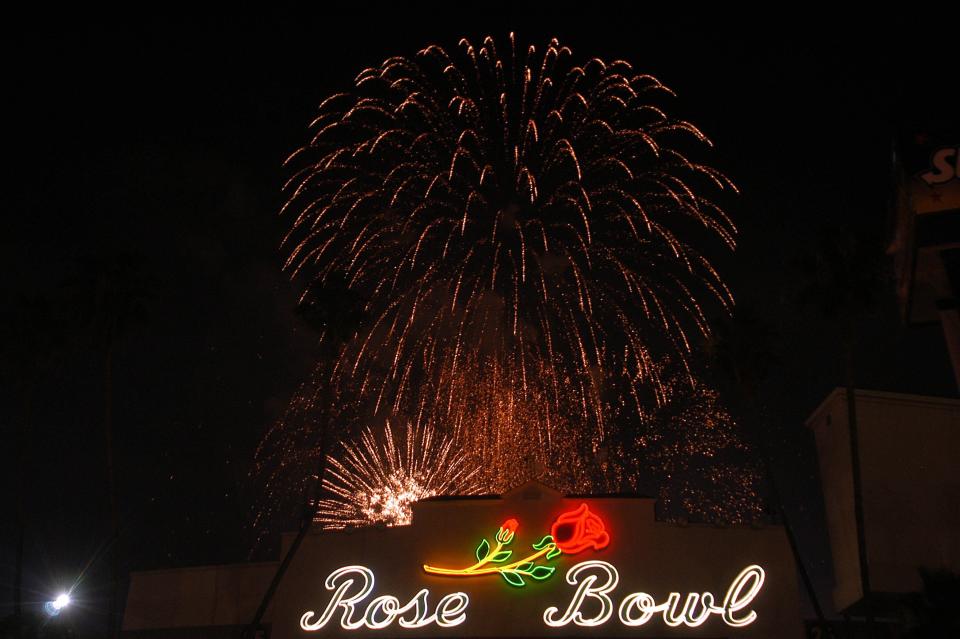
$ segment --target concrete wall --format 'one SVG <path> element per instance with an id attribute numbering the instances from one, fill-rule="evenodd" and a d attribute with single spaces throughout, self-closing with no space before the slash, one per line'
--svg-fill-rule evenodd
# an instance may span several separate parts
<path id="1" fill-rule="evenodd" d="M 190 637 L 234 636 L 234 629 L 249 623 L 277 567 L 277 562 L 200 567 L 172 570 L 161 570 L 132 573 L 122 627 L 126 636 L 159 638 L 163 636 Z M 172 635 L 156 634 L 157 629 L 181 629 L 179 633 Z"/>
<path id="2" fill-rule="evenodd" d="M 960 401 L 937 398 L 858 390 L 856 396 L 864 506 L 865 535 L 872 592 L 901 594 L 920 589 L 919 568 L 960 571 L 960 474 L 957 470 L 960 450 Z M 806 423 L 815 433 L 835 576 L 834 603 L 838 610 L 845 610 L 862 599 L 853 497 L 850 446 L 845 392 L 838 388 L 817 408 Z"/>

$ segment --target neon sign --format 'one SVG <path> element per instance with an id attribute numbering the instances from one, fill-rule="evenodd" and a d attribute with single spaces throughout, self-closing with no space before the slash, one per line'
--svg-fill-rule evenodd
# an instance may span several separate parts
<path id="1" fill-rule="evenodd" d="M 566 573 L 565 582 L 575 588 L 565 607 L 549 606 L 542 613 L 543 623 L 549 627 L 577 626 L 588 627 L 603 625 L 616 615 L 621 624 L 629 627 L 642 626 L 660 615 L 667 626 L 699 627 L 715 615 L 729 627 L 737 628 L 749 625 L 757 619 L 757 613 L 749 607 L 761 590 L 765 577 L 764 569 L 757 565 L 749 565 L 734 578 L 722 600 L 709 592 L 669 593 L 663 602 L 644 592 L 630 592 L 617 603 L 611 595 L 621 580 L 615 565 L 601 560 L 586 560 L 573 565 Z M 325 579 L 324 586 L 333 593 L 322 612 L 306 611 L 300 618 L 300 628 L 309 632 L 322 630 L 338 613 L 340 627 L 345 630 L 386 628 L 395 623 L 403 628 L 419 628 L 433 624 L 442 627 L 458 626 L 466 621 L 470 598 L 464 591 L 443 595 L 432 608 L 430 590 L 422 587 L 405 605 L 393 595 L 378 595 L 369 600 L 375 585 L 374 572 L 366 566 L 351 565 L 338 568 Z M 556 572 L 557 566 L 547 564 L 563 554 L 575 554 L 588 549 L 601 550 L 609 545 L 610 537 L 601 519 L 582 503 L 577 509 L 560 515 L 553 523 L 550 533 L 531 545 L 532 552 L 512 562 L 513 550 L 506 548 L 513 542 L 519 525 L 516 519 L 508 519 L 498 529 L 492 545 L 484 538 L 476 548 L 474 564 L 463 568 L 447 568 L 422 565 L 427 574 L 452 577 L 475 577 L 498 574 L 511 586 L 524 587 L 528 580 L 545 581 Z"/>
<path id="2" fill-rule="evenodd" d="M 608 545 L 610 539 L 602 520 L 590 511 L 584 502 L 577 509 L 560 515 L 551 527 L 551 533 L 530 546 L 534 552 L 510 563 L 504 564 L 514 552 L 503 548 L 511 543 L 519 526 L 517 520 L 512 518 L 503 523 L 494 537 L 496 544 L 493 550 L 486 539 L 482 539 L 475 552 L 477 562 L 467 568 L 453 569 L 423 565 L 424 571 L 431 574 L 462 577 L 495 574 L 499 574 L 510 586 L 521 587 L 527 585 L 524 576 L 541 582 L 554 574 L 556 566 L 538 565 L 539 560 L 549 561 L 564 553 L 575 554 L 589 548 L 600 550 Z"/>
<path id="3" fill-rule="evenodd" d="M 373 590 L 375 581 L 373 571 L 363 565 L 344 566 L 330 574 L 325 581 L 325 588 L 334 592 L 324 611 L 319 616 L 313 611 L 307 611 L 301 616 L 300 627 L 306 631 L 318 631 L 331 620 L 339 607 L 343 609 L 340 620 L 341 627 L 347 631 L 364 627 L 375 629 L 386 628 L 396 620 L 403 628 L 418 628 L 434 623 L 441 627 L 452 627 L 461 624 L 466 618 L 466 611 L 470 600 L 466 593 L 457 592 L 446 595 L 440 599 L 432 613 L 430 613 L 428 601 L 429 589 L 421 589 L 407 604 L 400 606 L 399 598 L 389 595 L 377 596 L 367 604 L 361 616 L 355 617 L 358 606 Z M 350 592 L 356 583 L 360 585 L 355 592 Z"/>
<path id="4" fill-rule="evenodd" d="M 761 566 L 751 565 L 740 572 L 730 585 L 720 605 L 715 605 L 716 599 L 710 592 L 692 592 L 683 597 L 679 592 L 671 592 L 663 603 L 658 603 L 653 596 L 643 592 L 630 593 L 616 606 L 611 594 L 619 584 L 619 573 L 613 565 L 605 561 L 591 560 L 577 563 L 567 572 L 566 582 L 576 588 L 562 614 L 559 607 L 550 606 L 542 613 L 543 622 L 549 627 L 560 627 L 572 624 L 587 627 L 598 626 L 608 622 L 616 609 L 619 621 L 625 626 L 642 626 L 661 614 L 665 624 L 671 627 L 681 626 L 698 627 L 715 614 L 728 626 L 736 628 L 749 625 L 757 619 L 757 613 L 749 607 L 763 585 L 765 574 Z M 393 595 L 382 595 L 375 597 L 361 609 L 361 603 L 372 593 L 374 586 L 374 572 L 367 567 L 355 565 L 340 568 L 327 577 L 324 586 L 333 593 L 323 612 L 307 611 L 301 616 L 300 627 L 306 631 L 318 631 L 328 624 L 340 608 L 340 627 L 347 631 L 360 628 L 383 629 L 397 622 L 402 628 L 418 628 L 432 624 L 442 627 L 453 627 L 465 622 L 470 599 L 466 593 L 456 592 L 443 596 L 431 611 L 429 603 L 430 591 L 424 587 L 404 605 Z M 583 610 L 586 601 L 594 602 L 589 606 L 593 611 L 599 603 L 599 611 L 586 615 Z"/>
<path id="5" fill-rule="evenodd" d="M 763 569 L 755 564 L 746 568 L 733 580 L 720 606 L 714 605 L 715 599 L 711 593 L 689 593 L 681 607 L 681 593 L 670 592 L 666 602 L 658 604 L 652 596 L 643 592 L 629 593 L 622 601 L 618 609 L 618 618 L 624 626 L 640 626 L 651 620 L 654 615 L 662 613 L 664 621 L 670 627 L 685 625 L 692 627 L 700 626 L 713 614 L 719 615 L 726 625 L 733 627 L 747 626 L 757 619 L 757 612 L 750 610 L 741 616 L 740 612 L 747 608 L 759 592 L 765 577 Z M 594 560 L 578 563 L 567 572 L 566 582 L 578 587 L 564 613 L 558 616 L 559 608 L 552 606 L 543 612 L 544 623 L 552 627 L 561 627 L 573 623 L 579 626 L 596 626 L 607 622 L 613 614 L 614 603 L 609 594 L 618 586 L 619 574 L 615 567 L 607 562 Z M 580 608 L 587 599 L 600 603 L 600 611 L 586 618 Z"/>

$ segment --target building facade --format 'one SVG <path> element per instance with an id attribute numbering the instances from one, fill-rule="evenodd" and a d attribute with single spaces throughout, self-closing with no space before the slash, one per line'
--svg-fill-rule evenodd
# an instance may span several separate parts
<path id="1" fill-rule="evenodd" d="M 777 526 L 679 525 L 655 521 L 653 499 L 637 497 L 566 497 L 535 481 L 498 497 L 432 499 L 415 504 L 412 526 L 310 532 L 297 552 L 267 612 L 264 634 L 274 639 L 321 637 L 802 637 L 795 566 L 783 529 Z M 133 573 L 123 626 L 126 638 L 235 637 L 250 619 L 277 565 L 269 563 Z"/>
<path id="2" fill-rule="evenodd" d="M 816 439 L 835 581 L 833 599 L 836 610 L 862 616 L 869 608 L 882 617 L 895 613 L 897 601 L 906 594 L 922 590 L 921 571 L 960 573 L 960 474 L 956 473 L 960 448 L 960 400 L 874 391 L 856 390 L 855 395 L 863 511 L 863 537 L 867 567 L 868 593 L 864 592 L 854 506 L 854 487 L 847 401 L 844 389 L 835 389 L 806 420 Z"/>

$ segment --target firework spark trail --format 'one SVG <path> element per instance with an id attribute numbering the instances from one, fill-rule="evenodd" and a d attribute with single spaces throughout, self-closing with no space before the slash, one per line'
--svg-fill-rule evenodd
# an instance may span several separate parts
<path id="1" fill-rule="evenodd" d="M 539 396 L 552 399 L 554 415 L 565 405 L 576 406 L 579 417 L 600 443 L 607 434 L 604 392 L 612 376 L 624 379 L 639 413 L 643 385 L 663 399 L 655 362 L 666 353 L 686 364 L 691 334 L 708 332 L 702 301 L 712 298 L 728 309 L 733 299 L 712 265 L 685 237 L 714 236 L 732 249 L 736 230 L 724 212 L 700 191 L 734 188 L 721 173 L 688 157 L 682 148 L 710 143 L 693 124 L 669 117 L 659 104 L 672 93 L 654 77 L 635 73 L 627 62 L 594 60 L 575 66 L 570 50 L 553 39 L 542 52 L 518 46 L 511 34 L 503 57 L 490 37 L 476 48 L 464 39 L 455 57 L 432 45 L 413 58 L 394 57 L 357 75 L 353 89 L 322 102 L 310 142 L 287 160 L 293 174 L 286 187 L 290 230 L 284 241 L 287 271 L 321 283 L 334 274 L 364 296 L 370 322 L 343 353 L 335 375 L 355 378 L 378 412 L 405 410 L 419 403 L 418 390 L 428 382 L 435 390 L 432 418 L 451 417 L 470 399 L 458 393 L 457 375 L 494 365 L 510 379 L 504 386 L 529 392 L 531 371 L 548 368 L 563 392 Z"/>
<path id="2" fill-rule="evenodd" d="M 530 479 L 539 479 L 560 490 L 575 493 L 587 493 L 599 488 L 602 472 L 595 462 L 595 443 L 592 433 L 579 427 L 575 407 L 568 407 L 563 396 L 554 397 L 553 373 L 544 365 L 532 371 L 525 389 L 516 380 L 494 362 L 487 361 L 484 368 L 470 368 L 460 371 L 450 382 L 458 399 L 456 410 L 434 416 L 430 410 L 433 402 L 428 395 L 422 399 L 417 418 L 438 428 L 452 430 L 468 462 L 478 470 L 477 478 L 486 493 L 499 494 Z M 558 404 L 564 408 L 558 412 L 554 408 Z"/>

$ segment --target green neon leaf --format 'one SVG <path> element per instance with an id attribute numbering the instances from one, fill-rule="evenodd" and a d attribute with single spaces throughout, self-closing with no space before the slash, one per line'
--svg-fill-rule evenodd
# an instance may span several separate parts
<path id="1" fill-rule="evenodd" d="M 514 537 L 515 536 L 513 532 L 508 531 L 502 542 L 505 546 L 511 543 Z"/>
<path id="2" fill-rule="evenodd" d="M 545 556 L 546 560 L 550 560 L 562 554 L 562 551 L 557 547 L 552 548 Z"/>
<path id="3" fill-rule="evenodd" d="M 536 550 L 540 550 L 544 548 L 547 544 L 553 541 L 552 535 L 545 535 L 538 543 L 532 544 L 532 548 Z"/>
<path id="4" fill-rule="evenodd" d="M 490 561 L 498 563 L 502 562 L 508 559 L 512 555 L 513 551 L 511 550 L 504 550 L 494 554 Z"/>
<path id="5" fill-rule="evenodd" d="M 529 573 L 530 569 L 534 566 L 533 562 L 523 562 L 525 563 L 518 564 L 515 568 L 516 571 L 524 574 Z"/>
<path id="6" fill-rule="evenodd" d="M 476 556 L 478 561 L 483 561 L 488 554 L 489 554 L 490 548 L 489 544 L 485 538 L 480 543 L 476 550 Z"/>
<path id="7" fill-rule="evenodd" d="M 505 581 L 512 586 L 519 587 L 523 587 L 525 583 L 521 576 L 517 572 L 510 570 L 512 571 L 500 571 L 501 576 L 503 577 Z"/>
<path id="8" fill-rule="evenodd" d="M 548 578 L 555 572 L 556 568 L 552 566 L 537 566 L 529 573 L 531 577 L 537 580 L 544 580 Z"/>

